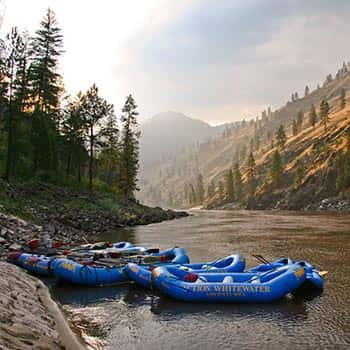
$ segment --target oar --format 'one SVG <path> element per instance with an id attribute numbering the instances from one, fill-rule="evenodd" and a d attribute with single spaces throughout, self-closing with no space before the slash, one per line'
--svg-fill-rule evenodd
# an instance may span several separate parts
<path id="1" fill-rule="evenodd" d="M 271 261 L 270 263 L 266 258 L 259 254 L 253 254 L 252 256 L 262 263 L 271 265 Z"/>

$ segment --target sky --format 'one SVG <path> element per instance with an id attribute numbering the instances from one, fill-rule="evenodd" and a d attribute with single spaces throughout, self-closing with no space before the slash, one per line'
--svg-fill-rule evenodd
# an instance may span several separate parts
<path id="1" fill-rule="evenodd" d="M 215 124 L 253 117 L 269 106 L 277 108 L 284 104 L 296 90 L 301 96 L 307 83 L 312 89 L 322 82 L 328 73 L 334 73 L 343 62 L 350 60 L 350 46 L 347 41 L 350 28 L 350 1 L 342 0 L 142 0 L 0 0 L 0 9 L 4 14 L 1 30 L 2 34 L 15 25 L 32 33 L 36 30 L 41 19 L 48 7 L 55 11 L 60 25 L 63 29 L 65 53 L 61 61 L 60 69 L 63 74 L 66 90 L 72 94 L 80 90 L 85 90 L 96 81 L 102 95 L 115 104 L 116 110 L 120 110 L 127 94 L 132 93 L 139 105 L 140 119 L 146 119 L 160 112 L 172 110 Z"/>

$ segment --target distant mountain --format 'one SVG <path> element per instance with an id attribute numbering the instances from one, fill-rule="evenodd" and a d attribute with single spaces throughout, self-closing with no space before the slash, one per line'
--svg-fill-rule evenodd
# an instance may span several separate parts
<path id="1" fill-rule="evenodd" d="M 140 147 L 141 178 L 143 171 L 169 157 L 179 152 L 187 146 L 194 143 L 204 141 L 219 134 L 225 126 L 212 126 L 200 120 L 188 117 L 183 114 L 169 111 L 158 114 L 141 124 L 140 128 L 141 132 Z"/>
<path id="2" fill-rule="evenodd" d="M 238 162 L 244 184 L 245 197 L 240 206 L 247 206 L 247 156 L 252 150 L 255 160 L 255 190 L 254 199 L 248 206 L 256 208 L 275 208 L 298 209 L 315 205 L 324 199 L 341 194 L 350 197 L 350 163 L 341 160 L 350 156 L 350 132 L 350 63 L 341 69 L 333 79 L 330 74 L 322 86 L 306 93 L 301 99 L 293 94 L 292 100 L 275 111 L 263 111 L 259 118 L 243 121 L 224 128 L 208 141 L 204 140 L 153 165 L 143 179 L 138 197 L 141 201 L 149 204 L 176 207 L 189 207 L 195 205 L 203 205 L 207 207 L 218 207 L 225 202 L 225 176 L 234 164 Z M 287 139 L 284 149 L 279 149 L 281 155 L 283 168 L 283 179 L 280 186 L 273 187 L 270 179 L 273 157 L 276 150 L 276 131 L 283 124 Z M 330 109 L 328 125 L 326 131 L 320 116 L 320 104 L 323 99 L 328 102 Z M 198 179 L 202 179 L 205 191 L 204 200 L 198 203 Z M 310 123 L 309 115 L 312 105 L 316 107 L 317 122 L 314 128 Z M 301 112 L 303 117 L 296 133 L 293 129 Z M 345 108 L 340 101 L 345 90 Z M 339 183 L 343 183 L 341 190 Z"/>

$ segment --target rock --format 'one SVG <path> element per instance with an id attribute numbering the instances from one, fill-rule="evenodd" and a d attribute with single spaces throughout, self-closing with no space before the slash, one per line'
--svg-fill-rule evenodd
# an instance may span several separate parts
<path id="1" fill-rule="evenodd" d="M 21 250 L 22 248 L 22 246 L 16 243 L 14 243 L 10 245 L 8 249 L 11 251 Z"/>
<path id="2" fill-rule="evenodd" d="M 1 245 L 7 242 L 5 238 L 1 237 L 0 238 L 0 243 Z"/>

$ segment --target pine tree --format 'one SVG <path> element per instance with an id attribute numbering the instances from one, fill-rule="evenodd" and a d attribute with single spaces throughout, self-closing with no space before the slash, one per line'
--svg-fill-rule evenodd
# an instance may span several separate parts
<path id="1" fill-rule="evenodd" d="M 315 125 L 317 121 L 318 117 L 317 116 L 316 110 L 314 104 L 312 104 L 309 114 L 309 123 L 313 126 L 311 127 L 315 127 Z"/>
<path id="2" fill-rule="evenodd" d="M 62 53 L 63 37 L 55 16 L 54 12 L 48 9 L 45 17 L 41 23 L 41 27 L 36 33 L 31 45 L 31 55 L 32 61 L 29 70 L 29 76 L 31 83 L 31 87 L 32 97 L 39 111 L 48 113 L 50 118 L 55 122 L 55 116 L 54 112 L 56 112 L 59 104 L 59 95 L 62 89 L 61 82 L 61 76 L 57 73 L 58 65 L 58 59 Z"/>
<path id="3" fill-rule="evenodd" d="M 191 183 L 189 186 L 189 203 L 191 206 L 196 205 L 197 201 L 195 190 L 193 185 Z"/>
<path id="4" fill-rule="evenodd" d="M 285 144 L 287 139 L 284 129 L 284 125 L 283 127 L 282 123 L 276 133 L 276 139 L 277 147 L 281 148 L 279 149 L 284 149 Z"/>
<path id="5" fill-rule="evenodd" d="M 305 87 L 304 97 L 305 95 L 305 97 L 309 95 L 310 90 L 307 84 Z"/>
<path id="6" fill-rule="evenodd" d="M 293 136 L 296 136 L 298 134 L 298 130 L 297 123 L 294 118 L 293 120 L 292 128 L 292 132 Z"/>
<path id="7" fill-rule="evenodd" d="M 215 184 L 213 180 L 211 180 L 208 186 L 207 191 L 207 198 L 211 199 L 212 198 L 214 197 L 215 193 Z"/>
<path id="8" fill-rule="evenodd" d="M 303 123 L 304 115 L 303 111 L 299 111 L 297 116 L 297 120 L 296 125 L 297 123 L 297 129 L 298 133 L 301 132 Z"/>
<path id="9" fill-rule="evenodd" d="M 283 177 L 283 169 L 282 160 L 279 152 L 277 148 L 274 153 L 270 170 L 270 176 L 273 186 L 278 187 L 281 185 Z"/>
<path id="10" fill-rule="evenodd" d="M 198 204 L 202 204 L 204 200 L 205 191 L 204 189 L 203 178 L 202 174 L 199 173 L 197 177 L 196 188 L 196 197 Z"/>
<path id="11" fill-rule="evenodd" d="M 26 108 L 29 104 L 30 88 L 28 78 L 29 51 L 29 37 L 28 33 L 24 32 L 25 33 L 21 34 L 20 44 L 18 48 L 17 66 L 15 86 L 14 93 L 14 99 L 18 109 L 19 113 L 24 113 Z"/>
<path id="12" fill-rule="evenodd" d="M 324 126 L 324 130 L 326 134 L 327 131 L 327 127 L 329 120 L 329 105 L 327 101 L 323 99 L 320 105 L 320 118 Z"/>
<path id="13" fill-rule="evenodd" d="M 121 189 L 125 197 L 129 198 L 133 198 L 133 193 L 137 188 L 137 175 L 139 163 L 139 141 L 140 133 L 137 129 L 138 124 L 136 118 L 138 114 L 136 110 L 137 106 L 133 98 L 130 94 L 126 99 L 126 101 L 122 110 L 123 114 L 122 113 L 121 121 L 123 126 L 121 142 L 121 169 L 120 181 Z"/>
<path id="14" fill-rule="evenodd" d="M 346 144 L 345 151 L 343 152 L 338 153 L 335 160 L 335 164 L 337 173 L 336 184 L 336 189 L 337 189 L 339 193 L 343 195 L 346 191 L 346 190 L 350 188 L 350 132 L 347 132 L 346 137 Z"/>
<path id="15" fill-rule="evenodd" d="M 117 189 L 119 187 L 120 171 L 119 166 L 120 160 L 119 137 L 119 131 L 116 118 L 112 110 L 111 113 L 107 116 L 105 124 L 102 129 L 101 134 L 103 140 L 102 144 L 102 148 L 101 152 L 99 156 L 99 160 L 101 171 L 100 177 L 109 185 L 113 188 Z"/>
<path id="16" fill-rule="evenodd" d="M 249 155 L 247 162 L 247 189 L 248 201 L 250 201 L 254 196 L 256 183 L 255 176 L 255 161 L 252 151 Z"/>
<path id="17" fill-rule="evenodd" d="M 340 108 L 341 110 L 345 108 L 346 102 L 346 93 L 344 88 L 342 88 L 340 94 Z"/>
<path id="18" fill-rule="evenodd" d="M 242 175 L 240 171 L 239 164 L 237 163 L 234 164 L 233 175 L 233 179 L 235 194 L 236 201 L 238 201 L 238 202 L 242 201 L 243 193 L 243 186 Z"/>
<path id="19" fill-rule="evenodd" d="M 78 93 L 75 99 L 69 102 L 63 112 L 62 131 L 65 145 L 66 167 L 66 175 L 68 176 L 71 172 L 73 163 L 75 163 L 78 182 L 81 182 L 81 171 L 82 163 L 86 153 L 84 142 L 85 142 L 87 128 L 86 121 L 83 114 L 83 102 L 84 98 L 82 94 Z"/>
<path id="20" fill-rule="evenodd" d="M 297 165 L 295 179 L 295 184 L 297 187 L 301 185 L 303 181 L 305 174 L 305 167 L 304 165 L 300 160 Z"/>
<path id="21" fill-rule="evenodd" d="M 34 105 L 34 111 L 32 121 L 33 164 L 33 168 L 34 172 L 43 171 L 45 176 L 56 174 L 58 164 L 56 140 L 59 125 L 58 118 L 59 97 L 62 90 L 61 83 L 61 77 L 58 73 L 58 59 L 62 53 L 62 47 L 63 39 L 60 28 L 59 28 L 54 14 L 49 8 L 46 15 L 41 23 L 41 27 L 37 32 L 31 43 L 31 63 L 29 69 L 28 78 L 30 82 L 31 90 L 31 100 Z"/>
<path id="22" fill-rule="evenodd" d="M 225 176 L 225 188 L 226 198 L 228 202 L 232 202 L 234 199 L 234 193 L 233 174 L 231 169 L 230 168 Z"/>
<path id="23" fill-rule="evenodd" d="M 218 186 L 218 192 L 219 198 L 219 202 L 222 203 L 224 202 L 224 186 L 222 181 L 219 181 Z"/>
<path id="24" fill-rule="evenodd" d="M 6 165 L 5 167 L 4 178 L 9 181 L 13 163 L 14 141 L 15 118 L 16 112 L 14 104 L 14 95 L 15 85 L 17 70 L 17 63 L 19 59 L 20 52 L 22 44 L 22 39 L 16 27 L 14 27 L 6 37 L 6 48 L 7 54 L 5 57 L 4 72 L 5 78 L 8 81 L 7 86 L 7 92 L 8 94 L 7 103 L 8 101 L 5 116 L 7 136 L 7 144 Z"/>
<path id="25" fill-rule="evenodd" d="M 89 185 L 90 191 L 92 188 L 93 175 L 94 157 L 95 149 L 101 146 L 102 127 L 102 123 L 103 119 L 113 114 L 113 106 L 107 103 L 103 98 L 99 96 L 98 88 L 94 83 L 91 88 L 85 94 L 82 99 L 82 113 L 84 117 L 84 123 L 86 127 L 88 143 L 89 145 Z"/>

